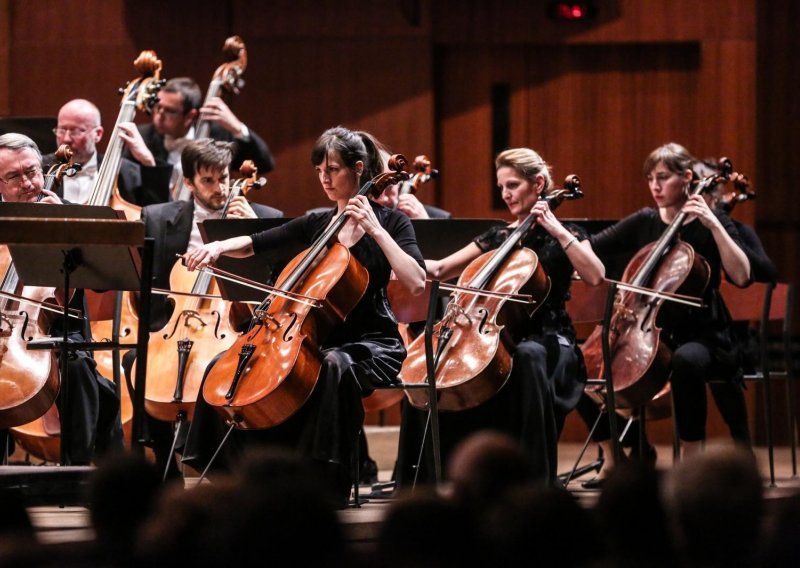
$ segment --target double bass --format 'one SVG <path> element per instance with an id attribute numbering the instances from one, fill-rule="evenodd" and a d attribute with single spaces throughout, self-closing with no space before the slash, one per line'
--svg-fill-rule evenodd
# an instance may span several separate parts
<path id="1" fill-rule="evenodd" d="M 241 37 L 235 35 L 226 39 L 223 46 L 223 54 L 226 61 L 218 67 L 213 75 L 203 103 L 204 107 L 212 98 L 221 96 L 224 92 L 239 93 L 244 84 L 242 77 L 247 65 L 247 53 L 245 45 Z M 195 139 L 210 137 L 210 122 L 201 118 L 197 121 Z"/>
<path id="2" fill-rule="evenodd" d="M 148 379 L 145 390 L 145 409 L 148 414 L 162 421 L 191 420 L 205 369 L 213 357 L 219 352 L 230 347 L 238 335 L 238 324 L 246 317 L 252 315 L 244 304 L 222 300 L 217 283 L 207 270 L 191 274 L 181 263 L 176 263 L 170 275 L 170 293 L 168 297 L 173 305 L 172 315 L 161 331 L 152 332 L 148 350 L 147 371 Z M 266 180 L 257 178 L 257 170 L 250 160 L 244 162 L 240 170 L 244 177 L 234 182 L 222 211 L 222 218 L 226 217 L 229 203 L 238 195 L 246 195 L 250 190 L 262 188 Z"/>
<path id="3" fill-rule="evenodd" d="M 536 217 L 532 212 L 514 230 L 499 248 L 485 253 L 471 262 L 462 273 L 442 319 L 433 329 L 435 381 L 441 411 L 467 410 L 483 404 L 504 386 L 510 374 L 514 344 L 511 331 L 520 323 L 530 318 L 547 297 L 550 290 L 550 280 L 539 262 L 535 251 L 518 245 L 535 225 Z M 427 380 L 426 355 L 424 337 L 420 335 L 410 346 L 399 376 L 403 383 L 420 384 Z M 553 210 L 561 201 L 581 198 L 580 181 L 574 174 L 566 179 L 564 189 L 555 189 L 539 199 L 548 201 Z M 409 401 L 416 409 L 427 409 L 428 393 L 414 389 L 405 391 Z"/>
<path id="4" fill-rule="evenodd" d="M 141 52 L 134 62 L 134 66 L 139 76 L 131 80 L 121 91 L 122 97 L 120 110 L 113 129 L 87 205 L 98 206 L 109 206 L 118 211 L 122 211 L 127 219 L 139 219 L 141 207 L 122 199 L 117 186 L 117 178 L 120 168 L 124 143 L 119 134 L 118 124 L 133 121 L 137 111 L 151 114 L 158 99 L 157 94 L 164 82 L 160 77 L 162 63 L 154 51 L 146 50 Z M 115 292 L 108 292 L 100 294 L 87 290 L 86 293 L 93 337 L 101 340 L 113 338 L 113 309 Z M 119 326 L 119 338 L 136 337 L 138 325 L 136 299 L 131 291 L 122 294 L 122 308 Z M 131 439 L 130 426 L 133 415 L 133 408 L 127 386 L 123 380 L 120 386 L 121 400 L 121 415 L 126 441 Z M 114 356 L 110 350 L 94 352 L 98 372 L 105 377 L 114 377 Z"/>
<path id="5" fill-rule="evenodd" d="M 298 411 L 308 398 L 316 383 L 322 364 L 321 346 L 330 330 L 352 311 L 366 292 L 369 278 L 367 270 L 351 254 L 347 247 L 333 241 L 346 222 L 347 216 L 341 212 L 308 249 L 297 255 L 283 270 L 279 276 L 275 289 L 256 309 L 249 329 L 220 358 L 210 371 L 203 385 L 203 395 L 206 401 L 233 426 L 243 429 L 264 429 L 280 424 Z M 405 158 L 395 154 L 388 162 L 393 171 L 380 174 L 362 186 L 356 195 L 378 195 L 387 186 L 407 178 Z"/>
<path id="6" fill-rule="evenodd" d="M 622 277 L 622 283 L 631 284 L 631 290 L 624 286 L 617 292 L 609 327 L 609 345 L 612 356 L 611 372 L 616 404 L 619 408 L 636 408 L 646 405 L 665 387 L 670 373 L 671 350 L 660 337 L 661 325 L 670 318 L 680 318 L 680 309 L 664 303 L 670 299 L 695 298 L 702 296 L 710 280 L 710 268 L 706 260 L 696 253 L 691 245 L 680 240 L 678 233 L 688 215 L 680 211 L 657 240 L 640 249 L 628 263 Z M 603 377 L 602 329 L 598 326 L 581 346 L 589 376 Z M 712 174 L 694 183 L 689 195 L 699 195 L 728 180 L 734 174 L 731 161 L 724 158 L 720 161 L 719 174 Z"/>

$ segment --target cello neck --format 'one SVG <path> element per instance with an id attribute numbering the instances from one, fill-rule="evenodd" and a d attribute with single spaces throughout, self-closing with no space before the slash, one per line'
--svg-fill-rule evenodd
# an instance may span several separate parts
<path id="1" fill-rule="evenodd" d="M 470 283 L 470 287 L 482 289 L 488 285 L 489 281 L 508 256 L 536 224 L 535 216 L 532 212 L 522 221 L 502 244 L 495 251 L 490 261 L 478 272 Z M 539 201 L 548 201 L 552 210 L 556 209 L 563 200 L 580 198 L 583 194 L 579 190 L 579 183 L 576 176 L 569 176 L 566 184 L 569 190 L 555 190 L 549 195 L 540 197 Z"/>
<path id="2" fill-rule="evenodd" d="M 339 232 L 347 220 L 347 216 L 342 212 L 336 218 L 312 245 L 303 259 L 296 268 L 278 287 L 282 291 L 289 291 L 300 281 L 322 252 L 327 248 L 329 243 Z M 356 195 L 361 196 L 367 195 L 373 188 L 374 182 L 371 180 L 364 184 Z"/>
<path id="3" fill-rule="evenodd" d="M 651 252 L 641 265 L 631 282 L 631 284 L 642 287 L 646 286 L 651 276 L 657 267 L 661 259 L 664 255 L 674 243 L 681 228 L 687 216 L 686 212 L 680 211 L 673 219 L 657 241 Z M 718 181 L 716 174 L 700 180 L 690 192 L 689 196 L 699 195 L 708 190 Z"/>

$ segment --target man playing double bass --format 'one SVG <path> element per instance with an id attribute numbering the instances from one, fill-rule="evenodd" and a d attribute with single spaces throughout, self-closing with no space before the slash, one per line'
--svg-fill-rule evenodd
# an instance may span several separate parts
<path id="1" fill-rule="evenodd" d="M 61 381 L 69 381 L 68 400 L 64 400 L 61 393 L 56 402 L 59 409 L 68 408 L 69 424 L 63 424 L 61 428 L 69 428 L 69 447 L 64 449 L 69 463 L 73 465 L 88 465 L 96 455 L 110 451 L 122 449 L 122 430 L 119 411 L 119 399 L 113 383 L 97 373 L 93 356 L 87 351 L 76 351 L 69 354 L 66 377 L 61 376 Z M 61 200 L 54 192 L 44 190 L 44 181 L 40 151 L 33 140 L 21 134 L 11 133 L 0 136 L 0 193 L 3 202 L 34 202 L 60 204 Z M 65 324 L 69 326 L 69 340 L 75 342 L 84 342 L 88 336 L 88 321 L 71 319 Z M 70 304 L 85 313 L 83 290 L 76 290 Z M 62 335 L 65 323 L 61 317 L 52 323 L 49 333 L 54 336 Z"/>
<path id="2" fill-rule="evenodd" d="M 55 183 L 53 190 L 56 194 L 72 203 L 83 204 L 87 203 L 91 197 L 98 171 L 104 156 L 98 152 L 97 147 L 104 135 L 100 111 L 92 102 L 84 99 L 73 99 L 64 104 L 58 112 L 57 125 L 53 130 L 58 147 L 64 144 L 69 145 L 73 153 L 72 160 L 82 166 L 76 175 L 64 178 Z M 117 181 L 117 186 L 122 198 L 131 203 L 141 206 L 166 201 L 168 195 L 165 189 L 169 183 L 171 171 L 153 166 L 144 166 L 126 158 L 121 158 Z M 126 145 L 133 146 L 143 143 L 136 127 L 131 123 L 122 123 L 119 128 L 119 134 Z M 57 161 L 54 154 L 43 155 L 43 167 L 48 168 Z"/>
<path id="3" fill-rule="evenodd" d="M 206 105 L 202 106 L 202 94 L 196 82 L 187 76 L 170 79 L 159 92 L 159 101 L 154 110 L 152 123 L 137 127 L 141 136 L 136 137 L 132 131 L 133 126 L 130 122 L 126 126 L 131 139 L 126 141 L 127 148 L 124 155 L 144 166 L 165 169 L 171 176 L 167 185 L 152 189 L 172 200 L 191 200 L 191 195 L 182 183 L 181 162 L 181 152 L 191 140 L 195 139 L 195 126 L 199 117 L 211 123 L 210 135 L 212 139 L 236 143 L 230 169 L 238 169 L 245 160 L 252 160 L 260 173 L 265 174 L 274 169 L 274 160 L 265 142 L 236 117 L 220 97 L 213 97 Z"/>

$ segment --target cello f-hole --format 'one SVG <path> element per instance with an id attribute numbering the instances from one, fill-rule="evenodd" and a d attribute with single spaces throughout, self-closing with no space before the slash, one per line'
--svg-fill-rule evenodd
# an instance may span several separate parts
<path id="1" fill-rule="evenodd" d="M 20 331 L 20 337 L 25 341 L 33 341 L 33 336 L 26 337 L 26 331 L 29 321 L 29 317 L 28 313 L 23 311 L 24 312 L 20 312 L 20 315 L 23 316 L 23 320 L 22 325 Z M 9 321 L 9 332 L 13 331 L 13 326 Z"/>
<path id="2" fill-rule="evenodd" d="M 220 312 L 216 310 L 212 311 L 212 316 L 216 316 L 216 320 L 214 332 L 214 336 L 218 339 L 223 339 L 227 336 L 225 333 L 219 334 L 219 331 L 222 319 Z"/>
<path id="3" fill-rule="evenodd" d="M 482 334 L 486 333 L 485 326 L 489 316 L 489 311 L 485 308 L 481 308 L 477 311 L 481 316 L 481 320 L 478 327 L 478 333 Z"/>
<path id="4" fill-rule="evenodd" d="M 298 317 L 298 314 L 295 312 L 291 312 L 291 320 L 287 328 L 284 333 L 283 337 L 284 341 L 291 341 L 293 338 L 293 336 L 289 335 L 290 332 L 293 328 Z"/>

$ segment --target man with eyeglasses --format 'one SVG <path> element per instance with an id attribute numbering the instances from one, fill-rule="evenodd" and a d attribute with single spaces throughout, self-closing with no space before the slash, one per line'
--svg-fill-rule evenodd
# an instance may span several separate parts
<path id="1" fill-rule="evenodd" d="M 58 113 L 57 126 L 53 130 L 56 137 L 57 145 L 68 144 L 73 151 L 73 161 L 83 166 L 75 176 L 63 178 L 54 188 L 55 192 L 71 203 L 86 204 L 90 199 L 103 157 L 97 150 L 97 144 L 102 140 L 104 133 L 99 110 L 93 103 L 84 99 L 73 99 L 62 106 Z M 141 165 L 127 158 L 122 158 L 119 167 L 117 186 L 122 198 L 131 203 L 141 206 L 165 201 L 168 196 L 166 191 L 157 189 L 169 183 L 170 169 Z M 119 136 L 127 146 L 145 146 L 133 123 L 121 123 L 119 127 Z M 43 161 L 46 170 L 57 161 L 54 153 L 44 156 Z"/>
<path id="2" fill-rule="evenodd" d="M 274 169 L 274 160 L 265 142 L 236 117 L 227 105 L 218 97 L 211 98 L 204 106 L 200 88 L 192 78 L 183 77 L 170 79 L 159 92 L 159 101 L 155 107 L 151 124 L 138 126 L 143 142 L 142 146 L 131 142 L 127 146 L 125 155 L 145 166 L 168 164 L 172 169 L 168 190 L 172 200 L 191 200 L 191 195 L 183 183 L 180 158 L 182 151 L 190 141 L 196 138 L 195 129 L 198 117 L 210 123 L 210 138 L 217 140 L 236 143 L 230 170 L 237 170 L 244 160 L 253 160 L 260 174 L 264 174 Z"/>
<path id="3" fill-rule="evenodd" d="M 77 351 L 69 355 L 66 377 L 61 377 L 61 381 L 69 381 L 69 400 L 65 401 L 60 393 L 56 401 L 59 409 L 69 408 L 70 423 L 62 426 L 70 429 L 70 446 L 66 449 L 71 465 L 88 465 L 96 455 L 123 448 L 118 396 L 113 383 L 97 373 L 95 363 L 90 352 Z M 9 133 L 0 136 L 0 196 L 4 202 L 33 202 L 58 204 L 62 202 L 56 194 L 43 188 L 42 157 L 35 142 L 23 134 Z M 68 327 L 70 341 L 83 342 L 88 335 L 88 321 L 69 318 Z M 83 290 L 76 290 L 69 305 L 86 313 Z M 50 326 L 49 333 L 54 336 L 63 335 L 64 318 L 56 318 Z"/>

